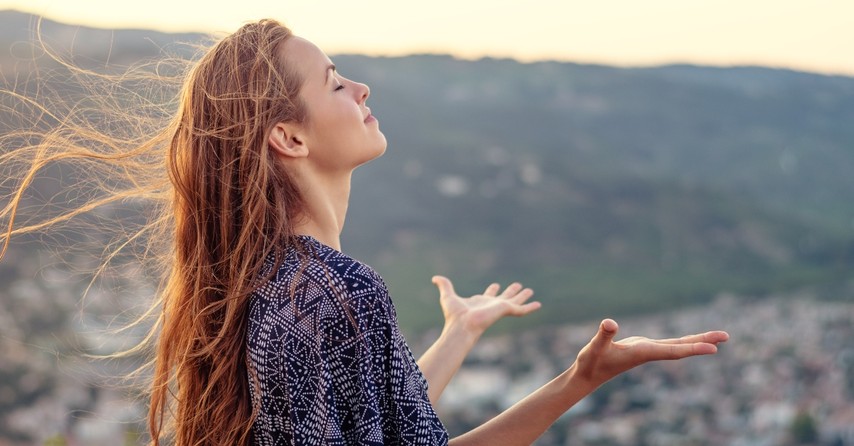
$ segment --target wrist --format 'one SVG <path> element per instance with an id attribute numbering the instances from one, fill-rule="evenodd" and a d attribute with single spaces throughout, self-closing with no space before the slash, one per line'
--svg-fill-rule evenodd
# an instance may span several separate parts
<path id="1" fill-rule="evenodd" d="M 440 335 L 440 339 L 446 339 L 462 345 L 469 349 L 473 347 L 479 339 L 483 332 L 483 330 L 474 329 L 456 320 L 451 320 L 446 322 Z"/>
<path id="2" fill-rule="evenodd" d="M 598 382 L 588 375 L 580 372 L 577 363 L 573 363 L 565 372 L 561 374 L 562 382 L 567 389 L 573 389 L 573 391 L 582 393 L 586 395 L 594 391 L 604 383 L 602 382 Z"/>

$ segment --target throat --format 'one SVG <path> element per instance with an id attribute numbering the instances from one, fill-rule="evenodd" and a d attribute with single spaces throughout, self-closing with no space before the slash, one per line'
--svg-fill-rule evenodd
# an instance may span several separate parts
<path id="1" fill-rule="evenodd" d="M 340 251 L 340 235 L 343 229 L 349 204 L 351 175 L 325 179 L 315 177 L 311 184 L 306 184 L 301 187 L 305 208 L 302 217 L 293 230 L 298 234 L 309 235 L 328 246 Z"/>

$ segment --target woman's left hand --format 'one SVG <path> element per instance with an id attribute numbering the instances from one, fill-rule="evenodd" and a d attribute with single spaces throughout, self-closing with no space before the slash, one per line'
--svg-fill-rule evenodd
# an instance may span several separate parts
<path id="1" fill-rule="evenodd" d="M 440 303 L 444 315 L 446 328 L 453 325 L 457 325 L 469 333 L 478 336 L 498 320 L 505 316 L 524 316 L 540 308 L 541 304 L 537 302 L 525 302 L 534 294 L 530 288 L 524 288 L 518 283 L 513 283 L 501 292 L 499 284 L 495 283 L 489 285 L 483 293 L 464 298 L 457 295 L 450 280 L 442 276 L 434 276 L 432 280 L 439 290 L 440 294 Z"/>
<path id="2" fill-rule="evenodd" d="M 613 319 L 605 319 L 600 324 L 598 332 L 588 344 L 581 350 L 573 367 L 576 377 L 595 388 L 618 375 L 645 363 L 663 360 L 675 360 L 693 356 L 715 354 L 719 345 L 729 339 L 729 334 L 724 331 L 712 331 L 684 336 L 679 338 L 665 339 L 651 339 L 639 336 L 634 336 L 614 342 L 619 326 Z"/>

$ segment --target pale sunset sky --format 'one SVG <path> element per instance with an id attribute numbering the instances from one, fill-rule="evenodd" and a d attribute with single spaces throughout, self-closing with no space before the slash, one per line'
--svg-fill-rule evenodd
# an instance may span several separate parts
<path id="1" fill-rule="evenodd" d="M 597 1 L 555 0 L 442 0 L 420 1 L 396 0 L 244 0 L 227 2 L 187 0 L 150 0 L 127 2 L 112 0 L 0 0 L 0 9 L 16 9 L 63 22 L 105 28 L 147 28 L 170 31 L 231 32 L 245 22 L 265 17 L 277 18 L 330 54 L 351 53 L 396 55 L 414 53 L 450 53 L 460 57 L 511 57 L 526 61 L 547 59 L 628 66 L 644 66 L 678 62 L 712 65 L 759 65 L 854 76 L 854 0 L 601 0 Z"/>

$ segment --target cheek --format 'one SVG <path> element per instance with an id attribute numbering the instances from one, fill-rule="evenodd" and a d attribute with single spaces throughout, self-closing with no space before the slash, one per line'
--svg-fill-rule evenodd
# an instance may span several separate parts
<path id="1" fill-rule="evenodd" d="M 352 108 L 348 108 L 341 104 L 337 104 L 333 102 L 317 108 L 315 116 L 315 128 L 318 132 L 335 133 L 340 133 L 346 127 L 353 124 L 354 118 L 354 114 Z M 326 134 L 327 137 L 335 135 Z"/>

